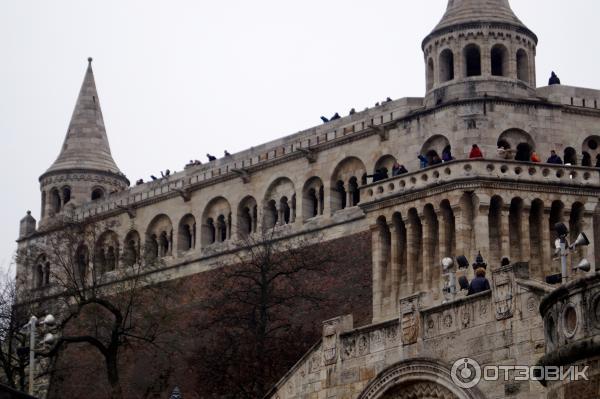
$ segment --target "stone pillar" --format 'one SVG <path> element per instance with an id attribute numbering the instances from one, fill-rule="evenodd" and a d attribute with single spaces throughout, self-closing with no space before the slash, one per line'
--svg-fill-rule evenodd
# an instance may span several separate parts
<path id="1" fill-rule="evenodd" d="M 509 226 L 510 204 L 503 204 L 501 211 L 500 221 L 501 225 L 500 227 L 501 245 L 501 257 L 510 257 L 510 245 L 509 230 Z"/>
<path id="2" fill-rule="evenodd" d="M 415 227 L 408 216 L 404 220 L 406 230 L 407 242 L 407 268 L 406 273 L 407 277 L 406 290 L 406 294 L 413 294 L 415 291 L 416 268 L 417 266 L 414 260 L 418 258 L 417 253 L 422 249 L 416 247 L 417 241 L 415 235 Z"/>
<path id="3" fill-rule="evenodd" d="M 349 208 L 353 206 L 353 191 L 348 182 L 348 189 L 346 193 L 347 198 L 346 201 L 346 208 Z"/>
<path id="4" fill-rule="evenodd" d="M 524 205 L 521 212 L 520 219 L 520 236 L 521 240 L 520 244 L 521 262 L 529 262 L 531 255 L 530 230 L 530 204 Z"/>
<path id="5" fill-rule="evenodd" d="M 582 230 L 588 238 L 590 244 L 586 247 L 584 247 L 583 253 L 585 258 L 591 263 L 591 272 L 596 272 L 595 245 L 594 222 L 594 214 L 597 204 L 598 203 L 586 203 L 583 216 L 583 223 Z"/>
<path id="6" fill-rule="evenodd" d="M 551 213 L 551 208 L 547 207 L 544 207 L 542 219 L 541 224 L 541 241 L 543 257 L 541 261 L 541 276 L 543 279 L 547 275 L 551 274 L 552 268 L 552 255 L 553 253 L 552 248 L 554 248 L 554 243 L 551 242 L 551 238 L 549 226 L 550 215 Z"/>
<path id="7" fill-rule="evenodd" d="M 391 238 L 391 254 L 390 258 L 391 272 L 389 276 L 391 286 L 390 295 L 390 312 L 397 315 L 398 309 L 398 304 L 400 284 L 400 233 L 395 223 L 391 222 L 389 226 Z"/>
<path id="8" fill-rule="evenodd" d="M 490 243 L 488 219 L 489 219 L 489 210 L 490 206 L 489 202 L 485 203 L 481 202 L 475 210 L 474 224 L 475 250 L 480 252 L 487 264 L 495 266 L 500 264 L 500 259 L 490 259 Z"/>
<path id="9" fill-rule="evenodd" d="M 432 226 L 427 217 L 422 214 L 419 217 L 421 221 L 422 239 L 422 251 L 421 264 L 420 266 L 422 270 L 422 285 L 421 290 L 428 291 L 431 289 L 432 285 L 431 279 L 432 275 L 433 256 L 432 252 L 433 248 L 433 238 L 431 232 Z"/>
<path id="10" fill-rule="evenodd" d="M 484 44 L 480 47 L 481 69 L 482 76 L 489 77 L 487 76 L 492 76 L 491 65 L 491 49 L 489 45 L 488 44 Z"/>
<path id="11" fill-rule="evenodd" d="M 381 320 L 382 316 L 381 312 L 382 308 L 383 288 L 383 280 L 381 264 L 383 256 L 381 243 L 380 228 L 377 224 L 370 228 L 372 241 L 372 246 L 373 282 L 372 286 L 373 294 L 372 302 L 373 310 L 373 323 Z"/>

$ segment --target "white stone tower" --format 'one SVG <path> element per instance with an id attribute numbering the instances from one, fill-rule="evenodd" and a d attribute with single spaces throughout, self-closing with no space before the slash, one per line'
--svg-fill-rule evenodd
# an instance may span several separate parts
<path id="1" fill-rule="evenodd" d="M 535 60 L 537 36 L 518 19 L 510 7 L 508 0 L 449 0 L 446 12 L 438 24 L 422 43 L 425 58 L 427 94 L 425 99 L 426 105 L 437 105 L 458 99 L 487 96 L 494 97 L 528 97 L 535 96 Z"/>
<path id="2" fill-rule="evenodd" d="M 78 205 L 95 200 L 100 200 L 112 192 L 123 190 L 129 186 L 129 181 L 119 169 L 112 157 L 103 119 L 91 64 L 93 59 L 89 58 L 87 70 L 84 79 L 60 154 L 56 160 L 48 170 L 40 176 L 42 199 L 41 224 L 45 223 L 58 214 L 62 213 L 67 204 Z"/>

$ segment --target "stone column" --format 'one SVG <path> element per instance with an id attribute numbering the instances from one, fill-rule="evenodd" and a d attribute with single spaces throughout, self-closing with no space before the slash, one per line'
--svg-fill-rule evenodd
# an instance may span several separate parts
<path id="1" fill-rule="evenodd" d="M 393 222 L 389 224 L 391 239 L 391 254 L 390 258 L 391 272 L 389 276 L 391 286 L 390 295 L 390 312 L 394 314 L 398 314 L 398 303 L 400 284 L 400 243 L 399 230 Z"/>
<path id="2" fill-rule="evenodd" d="M 382 251 L 380 233 L 380 229 L 378 225 L 375 225 L 370 228 L 371 232 L 372 244 L 373 284 L 372 291 L 373 289 L 373 322 L 379 321 L 382 317 L 381 313 L 383 292 L 382 270 L 381 267 Z"/>
<path id="3" fill-rule="evenodd" d="M 493 266 L 500 265 L 500 259 L 490 259 L 490 243 L 488 219 L 489 219 L 489 210 L 490 206 L 489 201 L 485 203 L 480 201 L 479 207 L 474 210 L 476 214 L 474 218 L 475 244 L 475 250 L 481 252 L 484 259 L 488 264 Z"/>
<path id="4" fill-rule="evenodd" d="M 501 257 L 510 257 L 510 245 L 509 230 L 509 226 L 510 204 L 503 204 L 501 211 L 500 221 L 501 225 L 500 227 L 501 245 Z"/>
<path id="5" fill-rule="evenodd" d="M 491 47 L 486 43 L 481 46 L 480 49 L 481 68 L 481 72 L 482 76 L 490 76 L 492 75 L 491 66 Z"/>
<path id="6" fill-rule="evenodd" d="M 547 207 L 544 207 L 542 219 L 541 224 L 541 241 L 543 257 L 541 261 L 541 276 L 543 279 L 547 275 L 551 274 L 552 268 L 552 255 L 553 253 L 552 248 L 554 248 L 554 243 L 551 242 L 551 238 L 549 226 L 550 215 L 551 213 L 551 208 Z"/>
<path id="7" fill-rule="evenodd" d="M 422 249 L 420 248 L 416 248 L 417 241 L 415 235 L 415 227 L 408 216 L 404 220 L 406 230 L 407 242 L 407 268 L 406 273 L 407 277 L 406 290 L 406 294 L 410 294 L 414 293 L 415 289 L 416 269 L 415 259 L 419 258 L 415 255 Z"/>
<path id="8" fill-rule="evenodd" d="M 592 264 L 591 272 L 596 272 L 595 245 L 594 222 L 594 214 L 597 204 L 598 203 L 591 203 L 587 202 L 585 206 L 583 217 L 583 223 L 582 230 L 587 236 L 590 243 L 583 251 L 585 258 Z"/>
<path id="9" fill-rule="evenodd" d="M 529 262 L 531 255 L 530 230 L 530 204 L 524 205 L 521 212 L 520 219 L 520 239 L 521 237 L 520 248 L 521 257 L 520 261 L 525 262 Z"/>

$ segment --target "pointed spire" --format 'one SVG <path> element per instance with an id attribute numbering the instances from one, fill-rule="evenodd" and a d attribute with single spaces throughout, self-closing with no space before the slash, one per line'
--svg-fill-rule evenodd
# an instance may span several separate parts
<path id="1" fill-rule="evenodd" d="M 442 19 L 434 29 L 434 32 L 446 28 L 467 23 L 480 22 L 489 22 L 504 23 L 527 29 L 525 25 L 520 21 L 511 8 L 508 0 L 449 0 L 447 9 Z"/>
<path id="2" fill-rule="evenodd" d="M 92 68 L 92 60 L 91 56 L 88 60 L 88 65 L 65 139 L 59 156 L 45 174 L 56 171 L 89 170 L 122 174 L 112 157 L 103 119 Z"/>

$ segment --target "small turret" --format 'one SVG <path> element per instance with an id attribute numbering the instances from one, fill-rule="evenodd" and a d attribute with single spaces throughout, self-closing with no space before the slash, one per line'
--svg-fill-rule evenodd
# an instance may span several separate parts
<path id="1" fill-rule="evenodd" d="M 31 215 L 31 211 L 28 210 L 26 216 L 20 221 L 19 238 L 19 239 L 27 237 L 36 232 L 36 220 Z"/>
<path id="2" fill-rule="evenodd" d="M 60 154 L 54 163 L 40 178 L 42 197 L 42 221 L 57 214 L 62 213 L 66 204 L 77 206 L 87 202 L 101 199 L 113 191 L 120 191 L 129 186 L 129 181 L 119 169 L 112 157 L 103 118 L 91 63 L 93 59 L 89 58 L 87 70 L 83 82 Z"/>

